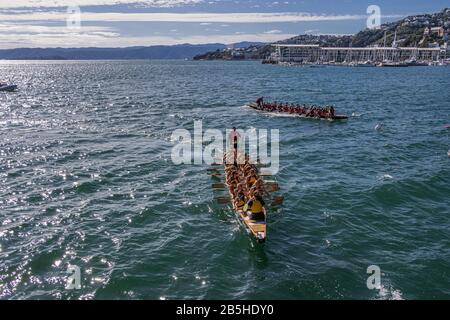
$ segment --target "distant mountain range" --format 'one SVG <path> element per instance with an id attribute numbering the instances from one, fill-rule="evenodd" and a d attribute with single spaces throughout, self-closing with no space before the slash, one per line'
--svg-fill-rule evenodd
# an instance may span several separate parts
<path id="1" fill-rule="evenodd" d="M 46 60 L 50 59 L 65 60 L 133 59 L 159 59 L 232 60 L 267 59 L 275 49 L 270 44 L 258 42 L 241 42 L 233 44 L 212 43 L 195 45 L 187 44 L 168 46 L 163 45 L 117 48 L 30 48 L 4 49 L 0 50 L 0 59 L 19 60 Z M 448 35 L 450 28 L 450 9 L 446 8 L 442 12 L 410 16 L 395 22 L 384 24 L 378 29 L 373 30 L 365 29 L 354 35 L 339 36 L 327 35 L 301 35 L 277 42 L 280 43 L 305 44 L 316 44 L 329 47 L 346 47 L 351 46 L 356 47 L 379 46 L 384 45 L 386 33 L 386 46 L 392 46 L 394 39 L 394 34 L 397 33 L 396 44 L 400 46 L 410 46 L 427 47 L 431 45 L 442 45 L 448 41 Z"/>
<path id="2" fill-rule="evenodd" d="M 210 51 L 221 50 L 228 48 L 244 48 L 254 45 L 262 45 L 262 43 L 256 42 L 239 42 L 241 43 L 229 44 L 229 45 L 218 43 L 194 45 L 190 44 L 185 44 L 169 46 L 149 46 L 116 48 L 28 48 L 6 49 L 0 50 L 0 59 L 15 60 L 87 60 L 110 59 L 190 59 L 199 54 Z"/>
<path id="3" fill-rule="evenodd" d="M 354 35 L 337 36 L 331 35 L 301 35 L 288 39 L 280 41 L 277 43 L 290 44 L 316 44 L 326 47 L 355 47 L 384 46 L 385 38 L 386 33 L 386 46 L 392 46 L 394 41 L 394 35 L 397 34 L 396 45 L 406 47 L 411 47 L 416 46 L 425 48 L 434 45 L 442 45 L 448 42 L 450 26 L 450 9 L 447 8 L 438 13 L 410 16 L 398 21 L 384 24 L 378 29 L 371 30 L 367 29 L 361 31 Z M 213 60 L 217 59 L 226 60 L 267 59 L 275 49 L 269 44 L 250 46 L 244 49 L 219 49 L 195 56 L 194 60 Z"/>

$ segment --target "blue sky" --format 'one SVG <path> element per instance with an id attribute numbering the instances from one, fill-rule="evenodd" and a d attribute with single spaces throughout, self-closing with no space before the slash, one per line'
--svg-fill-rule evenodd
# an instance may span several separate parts
<path id="1" fill-rule="evenodd" d="M 14 0 L 0 0 L 0 48 L 33 47 L 84 47 L 88 46 L 107 47 L 118 47 L 144 45 L 191 43 L 232 43 L 242 41 L 259 41 L 270 42 L 305 33 L 316 34 L 353 34 L 366 27 L 367 14 L 366 10 L 369 5 L 378 5 L 381 9 L 382 23 L 399 19 L 412 14 L 437 12 L 450 5 L 450 1 L 435 0 L 431 1 L 405 0 L 388 1 L 384 0 L 348 0 L 336 1 L 314 0 L 282 0 L 278 1 L 258 0 Z M 79 27 L 71 23 L 67 28 L 67 21 L 77 21 L 77 16 L 68 14 L 68 6 L 77 4 L 81 11 Z"/>

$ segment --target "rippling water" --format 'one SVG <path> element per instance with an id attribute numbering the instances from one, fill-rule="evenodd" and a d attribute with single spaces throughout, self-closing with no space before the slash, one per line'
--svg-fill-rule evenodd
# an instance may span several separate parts
<path id="1" fill-rule="evenodd" d="M 0 299 L 44 298 L 155 299 L 207 298 L 214 299 L 387 299 L 450 298 L 450 175 L 449 168 L 450 130 L 443 127 L 450 122 L 450 68 L 282 68 L 251 62 L 98 61 L 89 62 L 0 62 L 0 77 L 15 81 L 21 89 L 16 93 L 0 93 Z M 172 130 L 179 128 L 193 129 L 193 120 L 203 120 L 203 128 L 280 128 L 281 169 L 277 177 L 286 199 L 283 207 L 269 216 L 267 243 L 262 247 L 253 243 L 227 208 L 216 204 L 205 166 L 173 166 L 170 156 Z M 353 115 L 347 123 L 334 123 L 270 116 L 242 106 L 260 95 L 282 100 L 336 105 L 338 112 Z M 80 290 L 65 290 L 68 264 L 80 266 L 82 278 Z M 368 265 L 379 265 L 382 272 L 382 290 L 367 290 Z M 380 123 L 384 124 L 382 132 L 374 129 Z"/>

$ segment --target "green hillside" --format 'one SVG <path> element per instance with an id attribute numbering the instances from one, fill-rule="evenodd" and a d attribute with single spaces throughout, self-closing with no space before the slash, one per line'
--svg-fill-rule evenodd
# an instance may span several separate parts
<path id="1" fill-rule="evenodd" d="M 385 33 L 386 35 L 386 46 L 393 46 L 395 32 L 397 35 L 397 45 L 404 47 L 427 47 L 431 45 L 442 45 L 448 41 L 448 33 L 450 29 L 450 9 L 447 8 L 440 12 L 432 14 L 426 14 L 410 16 L 395 22 L 384 24 L 378 29 L 373 30 L 367 29 L 363 30 L 352 36 L 314 35 L 301 35 L 278 42 L 285 44 L 317 44 L 326 47 L 356 47 L 383 46 L 385 41 Z M 198 55 L 193 58 L 196 60 L 234 60 L 257 59 L 265 59 L 270 56 L 274 49 L 268 44 L 263 45 L 251 46 L 247 48 L 233 49 L 225 49 Z M 431 28 L 442 28 L 444 35 L 438 33 L 440 31 Z"/>

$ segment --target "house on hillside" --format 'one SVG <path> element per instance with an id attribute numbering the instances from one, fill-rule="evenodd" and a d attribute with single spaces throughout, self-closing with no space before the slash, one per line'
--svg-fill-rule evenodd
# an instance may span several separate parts
<path id="1" fill-rule="evenodd" d="M 446 33 L 444 28 L 442 27 L 430 27 L 432 28 L 426 27 L 424 30 L 424 36 L 433 35 L 431 34 L 436 34 L 440 37 L 444 37 L 445 33 Z"/>

